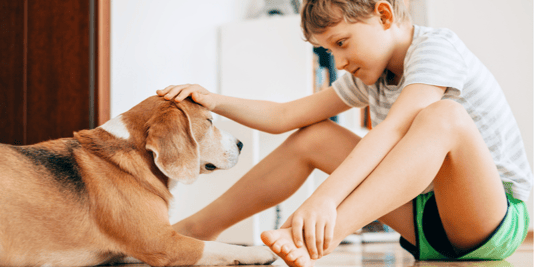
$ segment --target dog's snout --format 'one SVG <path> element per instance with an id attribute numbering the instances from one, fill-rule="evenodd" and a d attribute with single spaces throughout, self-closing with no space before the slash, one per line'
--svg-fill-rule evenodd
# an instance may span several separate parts
<path id="1" fill-rule="evenodd" d="M 238 161 L 239 156 L 243 147 L 243 143 L 239 141 L 236 137 L 224 131 L 220 130 L 219 131 L 221 135 L 220 146 L 221 149 L 218 151 L 212 151 L 215 153 L 206 153 L 204 157 L 202 157 L 203 167 L 201 170 L 209 171 L 211 166 L 207 168 L 203 165 L 209 162 L 213 164 L 217 167 L 216 170 L 225 170 L 230 168 L 236 165 Z"/>
<path id="2" fill-rule="evenodd" d="M 240 153 L 243 147 L 243 143 L 242 142 L 238 140 L 237 142 L 237 146 Z"/>

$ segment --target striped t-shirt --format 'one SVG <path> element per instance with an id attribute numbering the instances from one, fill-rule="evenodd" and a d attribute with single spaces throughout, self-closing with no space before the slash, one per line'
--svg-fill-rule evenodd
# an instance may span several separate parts
<path id="1" fill-rule="evenodd" d="M 368 86 L 358 79 L 347 73 L 334 83 L 333 87 L 342 100 L 349 106 L 358 107 L 370 106 L 372 126 L 376 126 L 385 119 L 392 105 L 401 93 L 402 89 L 408 85 L 418 83 L 446 87 L 445 95 L 441 98 L 453 100 L 463 105 L 477 126 L 491 153 L 498 170 L 506 192 L 523 201 L 528 200 L 533 181 L 533 175 L 527 159 L 519 128 L 500 86 L 491 73 L 451 30 L 445 29 L 436 29 L 414 25 L 413 41 L 408 50 L 404 60 L 404 70 L 403 75 L 398 85 L 387 85 L 386 72 L 378 80 L 374 85 Z"/>

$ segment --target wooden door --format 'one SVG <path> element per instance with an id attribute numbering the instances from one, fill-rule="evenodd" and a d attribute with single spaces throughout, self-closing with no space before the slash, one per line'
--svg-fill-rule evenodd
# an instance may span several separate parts
<path id="1" fill-rule="evenodd" d="M 109 119 L 109 0 L 0 0 L 0 143 L 23 145 L 53 139 L 72 136 L 73 131 L 92 128 Z"/>

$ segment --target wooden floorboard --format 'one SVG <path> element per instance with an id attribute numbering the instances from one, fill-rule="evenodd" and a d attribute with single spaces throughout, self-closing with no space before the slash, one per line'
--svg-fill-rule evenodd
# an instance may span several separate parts
<path id="1" fill-rule="evenodd" d="M 375 243 L 353 244 L 341 245 L 331 254 L 317 261 L 315 267 L 362 267 L 389 266 L 393 267 L 404 266 L 423 266 L 434 267 L 451 266 L 455 267 L 460 266 L 488 266 L 505 267 L 509 266 L 520 267 L 530 267 L 534 266 L 533 241 L 533 236 L 531 234 L 516 252 L 504 261 L 480 261 L 458 262 L 415 261 L 411 254 L 404 250 L 397 242 L 391 243 Z M 274 262 L 272 266 L 288 266 L 280 259 Z M 121 266 L 134 267 L 148 267 L 148 265 L 140 264 L 121 265 Z M 252 267 L 257 265 L 244 265 Z"/>

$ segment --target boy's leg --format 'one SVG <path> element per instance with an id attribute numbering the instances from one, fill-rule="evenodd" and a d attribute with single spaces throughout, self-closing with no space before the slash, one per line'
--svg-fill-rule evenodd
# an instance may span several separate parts
<path id="1" fill-rule="evenodd" d="M 357 144 L 360 138 L 346 129 L 330 121 L 323 121 L 298 130 L 294 133 L 278 147 L 250 170 L 227 191 L 213 202 L 198 212 L 174 225 L 174 229 L 183 234 L 205 240 L 215 240 L 221 232 L 236 223 L 246 218 L 281 202 L 289 197 L 298 190 L 313 170 L 317 168 L 329 173 L 337 167 Z"/>
<path id="2" fill-rule="evenodd" d="M 212 203 L 193 215 L 177 223 L 172 227 L 179 233 L 205 240 L 215 240 L 220 233 L 232 225 L 252 215 L 275 205 L 290 197 L 301 186 L 312 171 L 317 168 L 329 174 L 336 169 L 356 145 L 360 138 L 348 130 L 330 121 L 323 121 L 299 130 L 293 134 L 282 144 L 247 173 L 226 192 Z M 414 230 L 412 226 L 412 213 L 408 217 L 410 221 L 392 220 L 398 222 L 393 227 L 408 240 L 414 239 Z M 410 227 L 404 227 L 408 232 L 400 231 L 398 225 L 402 222 Z"/>
<path id="3" fill-rule="evenodd" d="M 408 208 L 407 203 L 420 193 L 433 181 L 437 205 L 446 234 L 454 247 L 460 250 L 467 250 L 480 244 L 496 229 L 506 213 L 507 205 L 505 193 L 496 168 L 487 147 L 473 121 L 460 104 L 447 100 L 443 100 L 429 106 L 418 115 L 407 133 L 368 177 L 339 205 L 333 244 L 339 244 L 344 237 L 374 220 L 402 207 Z M 289 237 L 286 229 L 262 233 L 263 240 L 271 246 L 273 250 L 289 262 L 299 257 L 307 258 L 306 251 L 298 250 Z M 331 245 L 326 254 L 335 248 Z M 307 263 L 294 266 L 305 266 Z"/>

